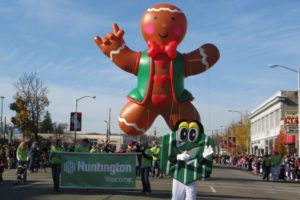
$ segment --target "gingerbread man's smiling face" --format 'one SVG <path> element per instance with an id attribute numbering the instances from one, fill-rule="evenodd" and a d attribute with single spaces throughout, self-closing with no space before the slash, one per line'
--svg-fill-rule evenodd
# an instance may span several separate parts
<path id="1" fill-rule="evenodd" d="M 157 4 L 150 8 L 146 11 L 142 18 L 141 25 L 141 30 L 144 38 L 146 42 L 150 41 L 154 41 L 160 45 L 167 45 L 171 41 L 176 41 L 178 45 L 183 39 L 185 35 L 187 27 L 187 22 L 186 18 L 184 14 L 180 9 L 175 6 L 168 4 Z"/>

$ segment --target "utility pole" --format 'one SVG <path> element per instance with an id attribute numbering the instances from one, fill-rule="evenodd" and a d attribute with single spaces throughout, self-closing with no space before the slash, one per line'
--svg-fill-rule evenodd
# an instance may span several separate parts
<path id="1" fill-rule="evenodd" d="M 106 139 L 109 143 L 110 142 L 110 138 L 111 130 L 110 125 L 111 127 L 111 108 L 109 108 L 109 112 L 108 121 L 106 120 L 103 121 L 105 122 L 107 126 L 106 135 Z"/>
<path id="2" fill-rule="evenodd" d="M 109 108 L 109 115 L 108 128 L 108 142 L 110 142 L 111 126 L 111 108 Z"/>
<path id="3" fill-rule="evenodd" d="M 6 97 L 2 96 L 0 97 L 1 99 L 1 131 L 0 129 L 1 134 L 4 134 L 4 138 L 5 140 L 5 135 L 3 131 L 3 99 Z"/>

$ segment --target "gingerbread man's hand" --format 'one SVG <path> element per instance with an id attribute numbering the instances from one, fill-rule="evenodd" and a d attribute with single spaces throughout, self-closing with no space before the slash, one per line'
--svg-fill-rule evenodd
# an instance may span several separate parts
<path id="1" fill-rule="evenodd" d="M 112 30 L 114 30 L 102 39 L 98 36 L 97 36 L 94 38 L 95 42 L 97 45 L 106 56 L 110 57 L 111 50 L 112 51 L 116 51 L 121 48 L 124 48 L 125 43 L 123 39 L 124 31 L 125 30 L 119 29 L 119 28 L 117 24 L 113 24 L 112 26 Z"/>

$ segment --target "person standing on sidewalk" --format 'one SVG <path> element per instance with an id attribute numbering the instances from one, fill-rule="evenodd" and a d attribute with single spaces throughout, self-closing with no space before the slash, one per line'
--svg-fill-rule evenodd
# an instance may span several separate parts
<path id="1" fill-rule="evenodd" d="M 5 159 L 6 161 L 5 154 L 5 150 L 3 146 L 2 145 L 1 143 L 0 146 L 0 184 L 4 183 L 3 182 L 3 174 L 5 167 Z"/>
<path id="2" fill-rule="evenodd" d="M 154 177 L 155 176 L 160 178 L 161 177 L 160 166 L 160 156 L 159 158 L 160 151 L 160 147 L 157 141 L 154 141 L 153 143 L 153 147 L 151 147 L 152 159 L 153 159 L 152 162 L 152 174 L 153 172 L 152 177 Z"/>
<path id="3" fill-rule="evenodd" d="M 281 157 L 277 151 L 275 151 L 273 156 L 272 159 L 272 169 L 273 169 L 272 171 L 273 181 L 279 181 L 279 175 L 281 162 L 282 158 Z"/>
<path id="4" fill-rule="evenodd" d="M 141 176 L 143 191 L 144 194 L 148 196 L 149 195 L 151 194 L 151 187 L 149 178 L 149 174 L 151 170 L 152 158 L 152 154 L 147 142 L 145 142 L 140 145 L 140 147 L 142 152 L 141 169 Z"/>
<path id="5" fill-rule="evenodd" d="M 59 190 L 60 177 L 61 167 L 61 163 L 60 156 L 56 153 L 59 152 L 63 152 L 64 150 L 63 146 L 62 148 L 62 143 L 60 139 L 57 139 L 55 142 L 55 144 L 51 146 L 49 158 L 50 160 L 52 172 L 52 177 L 54 185 L 54 192 L 60 191 Z"/>
<path id="6" fill-rule="evenodd" d="M 263 162 L 262 166 L 263 168 L 263 180 L 267 179 L 265 180 L 269 181 L 269 179 L 271 168 L 271 163 L 272 163 L 271 159 L 267 153 L 266 153 L 264 157 L 263 158 Z"/>

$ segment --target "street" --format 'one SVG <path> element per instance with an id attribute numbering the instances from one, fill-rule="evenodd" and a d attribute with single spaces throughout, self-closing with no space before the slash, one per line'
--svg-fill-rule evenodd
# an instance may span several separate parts
<path id="1" fill-rule="evenodd" d="M 136 181 L 136 190 L 122 190 L 70 189 L 62 189 L 56 193 L 53 192 L 50 169 L 48 167 L 47 172 L 41 171 L 37 173 L 28 174 L 28 182 L 24 185 L 12 186 L 12 184 L 15 179 L 15 170 L 6 170 L 4 174 L 4 183 L 0 187 L 0 200 L 48 200 L 53 199 L 58 200 L 62 199 L 67 200 L 124 200 L 128 199 L 132 200 L 143 199 L 171 199 L 172 178 L 166 177 L 162 179 L 152 178 L 149 180 L 151 181 L 152 193 L 150 196 L 144 196 L 141 191 L 141 181 L 139 176 Z M 198 181 L 198 190 L 197 199 L 211 199 L 216 200 L 233 199 L 237 200 L 242 199 L 281 200 L 286 199 L 293 200 L 300 199 L 300 182 L 271 182 L 262 181 L 260 176 L 251 174 L 251 172 L 225 166 L 225 167 L 218 166 L 214 168 L 212 176 L 210 179 L 203 181 Z"/>

